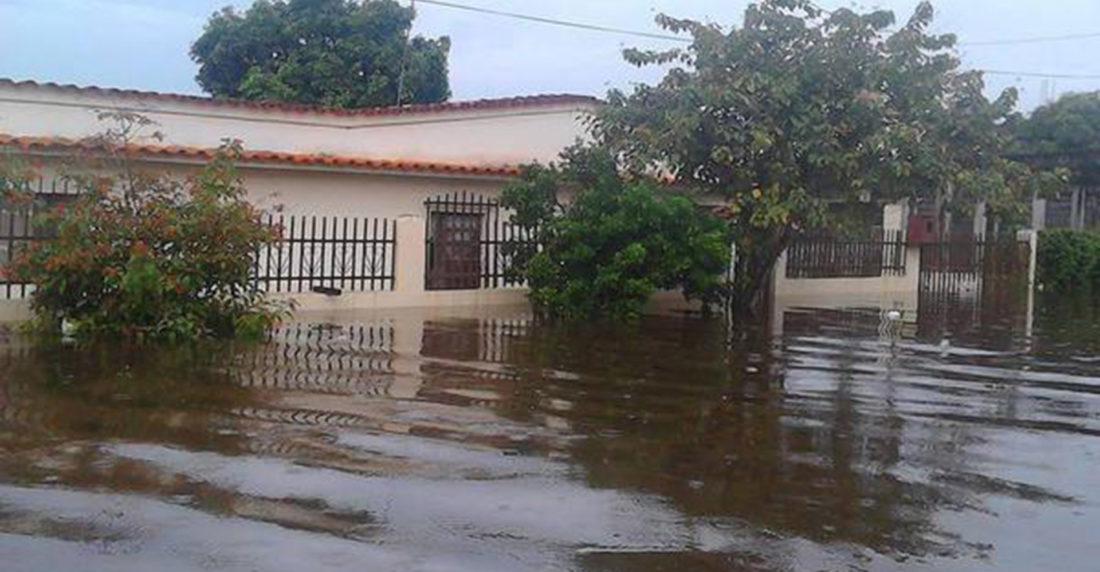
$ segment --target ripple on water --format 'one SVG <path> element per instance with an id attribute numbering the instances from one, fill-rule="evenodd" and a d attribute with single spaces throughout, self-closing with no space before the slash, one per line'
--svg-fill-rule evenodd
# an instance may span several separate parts
<path id="1" fill-rule="evenodd" d="M 688 318 L 654 318 L 628 328 L 593 324 L 581 329 L 536 324 L 522 315 L 470 320 L 434 320 L 412 315 L 345 325 L 294 324 L 261 346 L 168 349 L 43 348 L 12 341 L 0 348 L 0 546 L 5 571 L 64 567 L 87 570 L 583 570 L 587 571 L 732 570 L 1091 570 L 1096 550 L 1090 532 L 1100 525 L 1100 444 L 1100 363 L 1091 358 L 1094 324 L 1040 314 L 1030 338 L 1008 320 L 951 332 L 948 345 L 921 325 L 879 329 L 877 312 L 799 311 L 786 315 L 782 337 L 757 331 L 731 344 L 722 323 Z"/>

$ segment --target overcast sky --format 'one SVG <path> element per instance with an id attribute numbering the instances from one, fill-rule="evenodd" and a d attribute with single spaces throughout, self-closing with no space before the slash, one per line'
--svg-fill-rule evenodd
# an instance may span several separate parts
<path id="1" fill-rule="evenodd" d="M 173 92 L 201 93 L 193 79 L 196 67 L 186 54 L 210 13 L 225 5 L 248 6 L 250 0 L 0 0 L 0 77 Z M 455 99 L 563 92 L 602 95 L 608 89 L 656 79 L 653 70 L 637 70 L 622 62 L 619 51 L 626 46 L 669 46 L 666 42 L 562 28 L 420 4 L 415 32 L 430 36 L 451 35 L 451 83 Z M 964 42 L 1100 32 L 1100 0 L 938 0 L 936 30 L 956 32 Z M 470 5 L 632 29 L 658 31 L 651 20 L 657 12 L 727 24 L 737 23 L 748 0 L 451 0 Z M 966 66 L 984 69 L 1100 76 L 1100 37 L 1082 40 L 994 46 L 968 46 L 959 48 Z M 1032 108 L 1049 92 L 1100 90 L 1100 79 L 1044 79 L 989 75 L 991 93 L 1013 84 L 1022 90 L 1022 108 Z M 903 22 L 918 0 L 867 0 L 858 6 L 892 8 Z M 850 0 L 818 0 L 826 8 L 854 5 Z"/>

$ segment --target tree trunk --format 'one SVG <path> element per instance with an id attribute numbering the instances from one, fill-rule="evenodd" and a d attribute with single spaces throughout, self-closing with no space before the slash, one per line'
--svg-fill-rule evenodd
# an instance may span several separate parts
<path id="1" fill-rule="evenodd" d="M 742 241 L 738 245 L 734 279 L 731 285 L 731 309 L 735 320 L 739 322 L 759 319 L 764 311 L 763 304 L 766 298 L 766 287 L 776 262 L 791 242 L 792 234 L 789 229 L 761 232 L 770 235 L 761 241 L 758 235 Z"/>

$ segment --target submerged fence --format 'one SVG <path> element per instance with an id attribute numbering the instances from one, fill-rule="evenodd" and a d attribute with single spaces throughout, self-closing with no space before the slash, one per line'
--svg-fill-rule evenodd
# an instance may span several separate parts
<path id="1" fill-rule="evenodd" d="M 880 277 L 884 275 L 904 275 L 906 271 L 906 241 L 903 232 L 894 230 L 881 233 L 878 237 L 865 240 L 843 240 L 831 237 L 806 238 L 792 243 L 787 252 L 786 277 L 793 279 Z"/>
<path id="2" fill-rule="evenodd" d="M 311 216 L 281 216 L 266 216 L 266 223 L 282 230 L 283 240 L 260 251 L 255 260 L 255 276 L 260 289 L 270 293 L 301 293 L 321 290 L 328 292 L 337 290 L 350 292 L 393 290 L 395 281 L 396 221 L 382 218 L 323 217 Z"/>
<path id="3" fill-rule="evenodd" d="M 979 237 L 971 240 L 960 240 L 922 245 L 920 253 L 921 259 L 919 286 L 922 294 L 956 298 L 968 292 L 980 296 L 984 289 L 1006 283 L 1014 285 L 1024 283 L 1029 263 L 1030 244 L 1012 237 L 1005 237 L 989 239 Z"/>
<path id="4" fill-rule="evenodd" d="M 253 274 L 257 288 L 269 293 L 344 292 L 387 291 L 395 288 L 396 221 L 382 218 L 295 216 L 269 215 L 264 218 L 264 223 L 279 228 L 284 239 L 260 250 L 255 256 Z M 26 209 L 0 210 L 0 267 L 6 266 L 19 250 L 35 242 L 53 238 L 48 231 L 34 224 L 35 211 Z M 33 292 L 34 285 L 11 279 L 6 273 L 0 273 L 0 296 L 4 299 L 25 299 Z"/>
<path id="5" fill-rule="evenodd" d="M 982 320 L 983 316 L 1012 316 L 1012 308 L 1019 308 L 1026 304 L 1029 280 L 1028 273 L 1032 254 L 1030 243 L 1013 237 L 982 238 L 921 245 L 921 265 L 918 286 L 918 306 L 922 329 L 929 332 L 947 325 L 961 325 Z"/>
<path id="6" fill-rule="evenodd" d="M 53 235 L 52 229 L 34 225 L 34 219 L 40 212 L 74 200 L 84 190 L 80 185 L 71 180 L 64 178 L 45 179 L 43 176 L 23 184 L 19 190 L 33 197 L 34 201 L 28 204 L 8 203 L 8 197 L 0 197 L 0 244 L 0 269 L 5 268 L 19 250 L 34 242 L 51 239 Z M 34 285 L 10 279 L 6 272 L 0 271 L 0 297 L 7 299 L 22 299 L 28 297 L 33 290 Z"/>
<path id="7" fill-rule="evenodd" d="M 26 209 L 0 210 L 0 267 L 6 268 L 9 262 L 13 260 L 17 252 L 33 242 L 45 239 L 42 232 L 36 233 L 32 223 L 34 213 Z M 6 271 L 0 273 L 0 294 L 6 299 L 22 299 L 28 297 L 33 291 L 34 285 L 12 279 Z"/>

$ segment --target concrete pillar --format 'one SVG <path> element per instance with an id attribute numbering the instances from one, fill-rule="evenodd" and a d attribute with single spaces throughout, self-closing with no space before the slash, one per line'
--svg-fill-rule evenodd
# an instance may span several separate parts
<path id="1" fill-rule="evenodd" d="M 397 218 L 394 292 L 404 295 L 418 295 L 425 293 L 426 249 L 426 217 L 414 215 L 403 215 Z"/>
<path id="2" fill-rule="evenodd" d="M 1034 196 L 1032 204 L 1032 209 L 1031 226 L 1032 230 L 1039 231 L 1045 230 L 1047 200 Z"/>
<path id="3" fill-rule="evenodd" d="M 773 300 L 777 298 L 786 295 L 787 291 L 790 286 L 790 281 L 787 277 L 787 272 L 786 272 L 788 256 L 788 250 L 784 250 L 779 256 L 772 270 L 772 294 Z"/>
<path id="4" fill-rule="evenodd" d="M 1036 285 L 1038 244 L 1038 232 L 1034 230 L 1023 230 L 1018 233 L 1017 238 L 1020 241 L 1026 241 L 1029 246 L 1029 255 L 1027 285 L 1027 304 L 1026 327 L 1026 337 L 1030 340 L 1033 330 L 1034 318 Z"/>
<path id="5" fill-rule="evenodd" d="M 985 235 L 987 227 L 987 205 L 985 201 L 980 201 L 975 206 L 973 218 L 973 226 L 972 231 L 974 236 L 979 237 Z"/>
<path id="6" fill-rule="evenodd" d="M 1071 195 L 1071 205 L 1070 228 L 1077 230 L 1081 229 L 1083 220 L 1080 215 L 1080 201 L 1081 189 L 1078 187 L 1073 187 Z"/>
<path id="7" fill-rule="evenodd" d="M 908 200 L 896 203 L 884 205 L 883 210 L 883 229 L 888 232 L 891 231 L 900 231 L 904 233 L 907 229 L 909 209 Z"/>
<path id="8" fill-rule="evenodd" d="M 906 249 L 906 268 L 905 279 L 909 285 L 906 289 L 915 292 L 919 289 L 919 278 L 921 266 L 921 247 L 918 245 L 908 245 Z"/>

